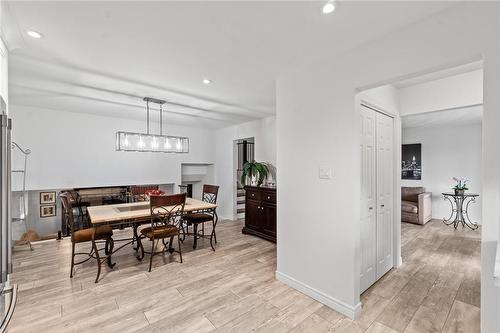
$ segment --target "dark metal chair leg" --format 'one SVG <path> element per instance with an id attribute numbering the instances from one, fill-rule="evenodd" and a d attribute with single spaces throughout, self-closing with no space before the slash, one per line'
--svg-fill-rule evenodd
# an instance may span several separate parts
<path id="1" fill-rule="evenodd" d="M 152 260 L 155 253 L 155 249 L 156 249 L 154 238 L 152 241 L 152 247 L 150 256 L 149 271 L 150 272 L 151 272 L 152 266 Z"/>
<path id="2" fill-rule="evenodd" d="M 212 223 L 213 225 L 211 234 L 210 239 L 210 244 L 212 248 L 213 251 L 215 251 L 215 248 L 213 244 L 213 239 L 215 239 L 215 243 L 216 243 L 215 228 L 215 223 L 213 220 Z"/>
<path id="3" fill-rule="evenodd" d="M 170 237 L 168 250 L 171 255 L 174 251 L 173 244 L 173 240 L 174 236 L 173 236 L 171 237 Z"/>
<path id="4" fill-rule="evenodd" d="M 164 247 L 164 251 L 165 249 L 166 248 L 170 248 L 170 243 L 168 246 L 166 243 L 164 238 L 162 238 L 162 243 Z"/>
<path id="5" fill-rule="evenodd" d="M 74 277 L 73 276 L 74 266 L 75 248 L 75 244 L 76 243 L 72 242 L 72 250 L 71 265 L 70 278 Z"/>
<path id="6" fill-rule="evenodd" d="M 198 232 L 197 228 L 198 230 L 198 225 L 197 223 L 193 223 L 193 234 L 194 238 L 193 249 L 196 249 L 197 245 Z"/>
<path id="7" fill-rule="evenodd" d="M 98 270 L 96 278 L 95 283 L 97 283 L 100 275 L 101 269 L 101 262 L 97 245 L 93 239 L 92 242 L 92 246 L 94 250 L 97 262 Z"/>
<path id="8" fill-rule="evenodd" d="M 180 234 L 178 234 L 178 250 L 180 258 L 180 262 L 183 263 L 182 252 L 181 247 Z"/>
<path id="9" fill-rule="evenodd" d="M 106 247 L 110 246 L 109 247 L 106 254 L 107 256 L 107 264 L 109 268 L 113 268 L 114 267 L 116 263 L 112 263 L 112 257 L 114 245 L 114 241 L 112 238 L 108 238 L 106 241 Z"/>
<path id="10" fill-rule="evenodd" d="M 138 251 L 139 249 L 139 243 L 138 238 L 139 238 L 137 230 L 138 230 L 138 225 L 139 224 L 135 223 L 132 225 L 133 229 L 133 239 L 132 244 L 135 251 Z M 134 246 L 134 241 L 136 241 L 137 239 L 137 246 Z"/>
<path id="11" fill-rule="evenodd" d="M 182 232 L 183 235 L 181 240 L 183 243 L 186 237 L 186 234 L 190 233 L 189 232 L 189 226 L 186 221 L 183 221 L 181 222 Z"/>
<path id="12" fill-rule="evenodd" d="M 138 255 L 136 256 L 137 260 L 142 261 L 145 255 L 145 253 L 143 245 L 141 239 L 140 235 L 137 239 L 138 246 L 139 247 L 137 248 L 141 250 L 141 254 L 140 256 Z"/>
<path id="13" fill-rule="evenodd" d="M 212 220 L 213 224 L 213 232 L 214 236 L 215 244 L 217 244 L 216 231 L 215 233 L 216 226 L 218 222 L 218 216 L 216 210 L 214 210 L 214 219 Z"/>

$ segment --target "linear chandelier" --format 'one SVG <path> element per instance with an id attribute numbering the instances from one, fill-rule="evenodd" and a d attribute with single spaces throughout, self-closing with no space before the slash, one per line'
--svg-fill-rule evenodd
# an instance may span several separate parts
<path id="1" fill-rule="evenodd" d="M 140 133 L 120 131 L 116 133 L 116 151 L 143 152 L 152 152 L 175 153 L 189 153 L 189 138 L 185 137 L 171 136 L 163 135 L 162 106 L 166 101 L 149 97 L 144 97 L 143 101 L 146 101 L 147 121 L 147 133 Z M 159 104 L 160 115 L 160 127 L 159 134 L 150 134 L 150 112 L 149 103 Z"/>

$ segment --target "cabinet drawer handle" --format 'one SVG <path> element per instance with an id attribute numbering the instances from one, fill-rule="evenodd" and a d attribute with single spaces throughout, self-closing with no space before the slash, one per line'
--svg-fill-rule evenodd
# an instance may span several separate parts
<path id="1" fill-rule="evenodd" d="M 369 207 L 369 210 L 373 210 L 373 207 Z"/>
<path id="2" fill-rule="evenodd" d="M 251 195 L 252 197 L 256 195 L 254 194 L 253 192 Z"/>
<path id="3" fill-rule="evenodd" d="M 264 207 L 261 207 L 261 210 L 264 210 Z"/>
<path id="4" fill-rule="evenodd" d="M 266 198 L 269 200 L 272 198 L 269 196 Z"/>
<path id="5" fill-rule="evenodd" d="M 385 207 L 386 206 L 382 204 L 381 207 Z"/>

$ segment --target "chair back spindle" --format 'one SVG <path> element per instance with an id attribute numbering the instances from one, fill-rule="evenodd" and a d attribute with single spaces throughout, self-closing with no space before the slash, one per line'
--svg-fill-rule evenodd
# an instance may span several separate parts
<path id="1" fill-rule="evenodd" d="M 204 184 L 203 186 L 202 201 L 207 202 L 212 204 L 216 204 L 218 195 L 219 186 Z"/>
<path id="2" fill-rule="evenodd" d="M 70 192 L 64 192 L 60 194 L 60 196 L 65 220 L 70 229 L 72 240 L 75 230 L 75 223 L 74 219 L 73 208 L 71 202 L 72 197 Z"/>
<path id="3" fill-rule="evenodd" d="M 156 196 L 154 195 L 150 196 L 150 202 L 151 224 L 153 228 L 160 226 L 168 226 L 170 225 L 179 228 L 183 213 L 186 200 L 186 193 L 180 193 L 182 194 L 166 195 Z"/>

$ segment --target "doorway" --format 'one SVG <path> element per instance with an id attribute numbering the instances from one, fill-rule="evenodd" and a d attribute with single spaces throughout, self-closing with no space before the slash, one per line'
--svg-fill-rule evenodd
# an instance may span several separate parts
<path id="1" fill-rule="evenodd" d="M 361 301 L 367 309 L 376 301 L 379 312 L 376 321 L 395 330 L 418 330 L 422 324 L 422 315 L 432 307 L 434 313 L 441 310 L 444 315 L 432 318 L 433 324 L 439 330 L 451 326 L 457 314 L 467 312 L 471 327 L 479 327 L 481 288 L 481 260 L 482 136 L 482 92 L 483 88 L 482 63 L 473 63 L 403 80 L 395 81 L 391 84 L 363 91 L 358 99 L 370 101 L 375 106 L 374 111 L 366 111 L 358 101 L 361 130 L 361 206 L 360 287 Z M 390 110 L 394 117 L 394 138 L 392 167 L 393 179 L 393 268 L 378 267 L 378 238 L 381 231 L 375 207 L 379 208 L 378 179 L 374 179 L 366 169 L 377 168 L 377 141 L 370 137 L 377 136 L 376 117 L 378 109 Z M 454 189 L 457 184 L 455 178 L 466 182 L 465 197 L 458 197 L 458 204 L 465 203 L 458 209 L 454 200 L 447 200 L 445 193 L 455 194 Z M 403 306 L 395 300 L 402 300 L 412 294 L 411 306 Z M 433 298 L 443 292 L 448 292 L 447 298 Z M 461 219 L 470 219 L 472 223 L 462 225 Z M 459 218 L 456 229 L 454 223 L 456 214 Z M 375 132 L 370 132 L 368 128 L 375 128 Z"/>
<path id="2" fill-rule="evenodd" d="M 243 173 L 244 164 L 247 162 L 253 162 L 255 153 L 255 139 L 253 137 L 240 139 L 234 141 L 234 164 L 236 167 L 234 171 L 234 184 L 235 192 L 234 190 L 235 196 L 233 199 L 233 204 L 235 215 L 238 220 L 245 218 L 245 192 L 244 187 L 241 181 Z"/>

